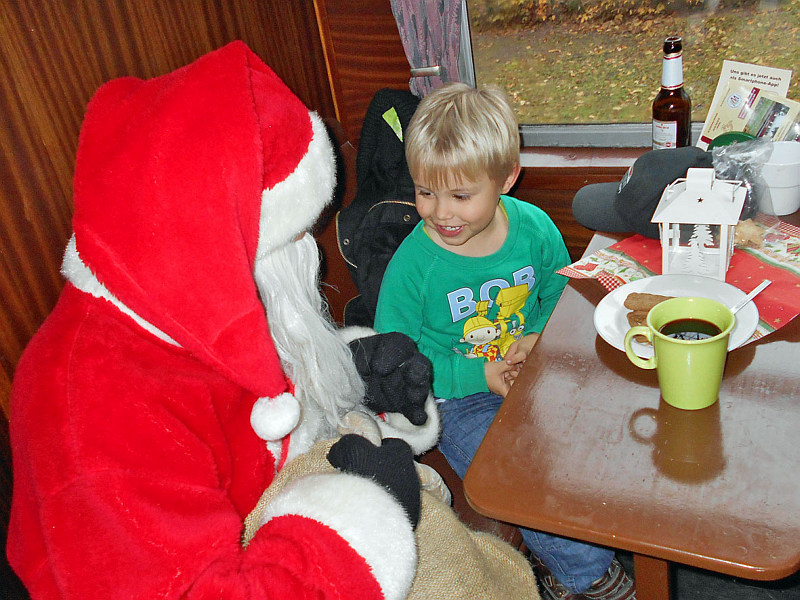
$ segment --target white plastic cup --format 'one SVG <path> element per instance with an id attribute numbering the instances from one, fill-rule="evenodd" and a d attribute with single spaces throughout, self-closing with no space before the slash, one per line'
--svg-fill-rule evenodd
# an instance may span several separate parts
<path id="1" fill-rule="evenodd" d="M 800 209 L 800 142 L 792 141 L 773 142 L 773 151 L 770 157 L 763 166 L 762 175 L 769 189 L 771 198 L 762 197 L 759 207 L 760 211 L 772 215 L 788 215 Z"/>

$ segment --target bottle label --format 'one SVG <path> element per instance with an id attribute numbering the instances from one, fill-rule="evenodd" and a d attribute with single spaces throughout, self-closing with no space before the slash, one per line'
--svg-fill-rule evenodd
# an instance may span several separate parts
<path id="1" fill-rule="evenodd" d="M 675 121 L 662 121 L 653 119 L 652 124 L 652 147 L 654 150 L 658 149 L 677 148 L 677 139 L 678 123 Z"/>
<path id="2" fill-rule="evenodd" d="M 662 76 L 661 87 L 670 90 L 679 88 L 683 85 L 682 54 L 673 54 L 664 57 L 662 65 Z"/>

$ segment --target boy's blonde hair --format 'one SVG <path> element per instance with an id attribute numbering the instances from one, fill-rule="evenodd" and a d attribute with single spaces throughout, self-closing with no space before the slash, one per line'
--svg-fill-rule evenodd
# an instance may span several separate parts
<path id="1" fill-rule="evenodd" d="M 410 122 L 405 135 L 405 150 L 408 167 L 413 179 L 444 186 L 453 177 L 462 177 L 476 182 L 485 173 L 496 183 L 503 182 L 519 162 L 520 141 L 517 120 L 505 93 L 496 87 L 473 88 L 463 83 L 450 83 L 434 91 L 421 101 Z"/>

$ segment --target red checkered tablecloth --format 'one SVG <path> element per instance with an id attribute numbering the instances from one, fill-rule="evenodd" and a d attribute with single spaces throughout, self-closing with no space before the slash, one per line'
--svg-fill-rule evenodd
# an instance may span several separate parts
<path id="1" fill-rule="evenodd" d="M 747 293 L 766 278 L 773 282 L 753 300 L 759 311 L 759 325 L 753 340 L 766 335 L 780 328 L 800 313 L 800 229 L 775 217 L 759 214 L 754 221 L 764 229 L 763 244 L 758 248 L 736 247 L 726 277 L 726 282 Z M 561 274 L 573 278 L 595 278 L 609 291 L 632 281 L 661 274 L 661 242 L 637 234 L 594 253 L 558 271 Z"/>

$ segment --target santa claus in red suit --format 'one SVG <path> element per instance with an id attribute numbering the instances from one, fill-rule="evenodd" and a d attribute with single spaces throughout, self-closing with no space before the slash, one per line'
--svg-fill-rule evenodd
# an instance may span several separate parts
<path id="1" fill-rule="evenodd" d="M 175 72 L 149 80 L 122 78 L 103 85 L 89 104 L 79 142 L 74 183 L 74 228 L 61 268 L 67 282 L 56 307 L 27 348 L 15 374 L 10 421 L 14 475 L 14 490 L 7 550 L 10 562 L 34 599 L 405 598 L 418 570 L 416 527 L 421 517 L 420 483 L 413 456 L 436 444 L 439 421 L 430 391 L 430 366 L 406 337 L 394 334 L 378 336 L 369 330 L 337 331 L 327 318 L 318 288 L 319 253 L 309 230 L 332 195 L 336 170 L 331 144 L 322 124 L 248 47 L 236 41 Z M 244 520 L 286 466 L 295 464 L 319 442 L 354 430 L 326 448 L 327 469 L 294 478 L 262 506 L 243 544 Z"/>

